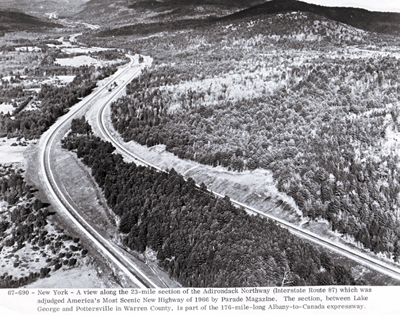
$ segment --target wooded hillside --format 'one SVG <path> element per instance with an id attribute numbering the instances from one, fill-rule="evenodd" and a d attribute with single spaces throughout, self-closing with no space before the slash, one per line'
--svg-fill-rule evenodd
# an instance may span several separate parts
<path id="1" fill-rule="evenodd" d="M 160 265 L 174 278 L 185 286 L 208 287 L 304 285 L 349 284 L 356 284 L 349 271 L 342 266 L 334 266 L 328 254 L 294 236 L 273 222 L 262 217 L 249 215 L 243 210 L 233 206 L 228 197 L 221 199 L 215 197 L 205 190 L 204 183 L 199 190 L 192 179 L 186 181 L 172 169 L 169 173 L 158 172 L 152 169 L 124 162 L 121 155 L 113 153 L 114 149 L 111 144 L 103 141 L 93 135 L 90 126 L 83 119 L 73 121 L 73 129 L 63 141 L 63 147 L 74 151 L 91 170 L 96 181 L 103 190 L 109 206 L 121 219 L 119 227 L 120 232 L 125 234 L 124 242 L 128 247 L 142 252 L 148 247 L 156 251 Z"/>
<path id="2" fill-rule="evenodd" d="M 143 46 L 147 48 L 152 45 L 155 51 L 170 50 L 175 57 L 176 64 L 161 55 L 159 62 L 127 87 L 128 96 L 112 105 L 113 124 L 126 141 L 133 140 L 148 146 L 164 144 L 167 150 L 178 156 L 214 166 L 221 165 L 229 169 L 239 171 L 260 168 L 273 170 L 277 188 L 293 198 L 305 217 L 328 221 L 332 230 L 351 237 L 359 246 L 398 260 L 400 256 L 398 154 L 395 143 L 399 130 L 399 60 L 384 52 L 377 52 L 381 46 L 390 45 L 394 51 L 398 45 L 394 36 L 385 42 L 371 34 L 330 22 L 310 14 L 290 13 L 261 20 L 236 22 L 217 28 L 210 37 L 203 28 L 189 35 L 175 36 L 167 49 L 157 38 Z"/>

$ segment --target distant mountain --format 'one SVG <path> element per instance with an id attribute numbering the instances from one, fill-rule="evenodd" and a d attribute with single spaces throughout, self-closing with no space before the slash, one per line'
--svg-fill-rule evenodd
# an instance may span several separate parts
<path id="1" fill-rule="evenodd" d="M 220 17 L 228 15 L 238 11 L 264 2 L 265 0 L 178 0 L 64 0 L 0 0 L 0 10 L 21 12 L 27 14 L 40 18 L 48 18 L 52 19 L 65 18 L 79 22 L 84 22 L 101 26 L 114 28 L 128 25 L 144 23 L 172 22 L 191 19 L 204 19 L 210 17 Z"/>
<path id="2" fill-rule="evenodd" d="M 8 10 L 21 12 L 41 18 L 46 18 L 69 17 L 81 11 L 84 4 L 90 0 L 0 0 L 0 10 Z"/>
<path id="3" fill-rule="evenodd" d="M 135 2 L 128 7 L 133 8 L 169 8 L 173 7 L 176 8 L 179 6 L 216 6 L 228 8 L 244 8 L 253 6 L 264 2 L 267 0 L 205 0 L 140 0 Z"/>
<path id="4" fill-rule="evenodd" d="M 316 5 L 294 0 L 273 0 L 268 2 L 248 8 L 223 18 L 226 19 L 231 19 L 250 18 L 270 14 L 274 14 L 297 11 L 306 12 L 310 12 L 327 18 L 336 21 L 340 22 L 368 31 L 398 35 L 400 34 L 400 13 L 395 13 L 373 12 L 364 9 L 339 7 L 328 7 Z"/>
<path id="5" fill-rule="evenodd" d="M 62 25 L 57 24 L 42 20 L 36 17 L 19 12 L 9 11 L 0 11 L 0 31 L 4 32 L 11 31 L 35 30 L 39 30 L 45 28 L 62 27 Z"/>
<path id="6" fill-rule="evenodd" d="M 140 24 L 168 23 L 169 22 L 183 24 L 178 22 L 187 20 L 192 24 L 191 20 L 197 20 L 215 17 L 226 19 L 252 18 L 258 16 L 296 11 L 309 12 L 368 31 L 400 35 L 400 13 L 393 13 L 373 12 L 362 9 L 338 7 L 326 7 L 293 0 L 233 0 L 16 0 L 0 0 L 0 10 L 9 10 L 16 11 L 42 18 L 47 17 L 53 18 L 64 17 L 79 21 L 96 24 L 110 28 Z"/>
<path id="7" fill-rule="evenodd" d="M 74 20 L 82 20 L 86 22 L 111 27 L 144 23 L 151 23 L 192 19 L 202 19 L 210 17 L 221 17 L 264 2 L 266 0 L 250 0 L 248 1 L 242 0 L 168 0 L 91 0 L 82 6 L 82 11 L 74 16 Z"/>

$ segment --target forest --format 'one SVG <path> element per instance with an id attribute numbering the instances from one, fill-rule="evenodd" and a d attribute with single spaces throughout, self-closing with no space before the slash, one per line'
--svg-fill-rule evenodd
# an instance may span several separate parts
<path id="1" fill-rule="evenodd" d="M 73 120 L 70 133 L 62 141 L 63 148 L 73 151 L 91 169 L 92 175 L 102 190 L 112 211 L 120 217 L 119 230 L 123 236 L 123 241 L 126 246 L 142 253 L 148 247 L 157 252 L 157 258 L 161 267 L 184 286 L 203 287 L 276 286 L 347 284 L 363 284 L 361 280 L 356 281 L 345 267 L 333 264 L 329 254 L 296 237 L 272 221 L 259 216 L 247 214 L 244 210 L 233 206 L 228 197 L 217 198 L 208 192 L 204 184 L 197 187 L 193 179 L 186 180 L 172 169 L 168 172 L 158 172 L 150 168 L 124 162 L 122 156 L 114 153 L 114 146 L 93 135 L 90 125 L 83 118 Z"/>
<path id="2" fill-rule="evenodd" d="M 7 210 L 0 213 L 0 251 L 2 270 L 6 270 L 5 266 L 13 260 L 13 269 L 20 268 L 23 275 L 14 277 L 7 272 L 0 275 L 0 288 L 11 288 L 24 286 L 40 278 L 50 277 L 52 272 L 56 271 L 62 267 L 71 268 L 76 265 L 79 258 L 87 255 L 88 251 L 81 246 L 79 238 L 75 238 L 61 230 L 56 233 L 49 233 L 48 226 L 48 217 L 55 213 L 49 211 L 49 206 L 33 195 L 38 190 L 27 184 L 23 177 L 23 171 L 8 165 L 0 165 L 0 201 Z M 29 257 L 25 257 L 20 251 L 29 246 Z M 35 263 L 33 257 L 38 257 L 35 262 L 44 267 L 35 269 Z"/>
<path id="3" fill-rule="evenodd" d="M 154 65 L 127 86 L 127 96 L 112 104 L 112 123 L 126 141 L 134 140 L 143 145 L 151 146 L 161 144 L 169 151 L 180 157 L 215 166 L 220 165 L 234 171 L 253 170 L 259 168 L 273 171 L 277 188 L 292 197 L 308 220 L 325 220 L 329 222 L 331 230 L 350 237 L 359 247 L 381 254 L 398 261 L 400 257 L 399 194 L 398 154 L 395 143 L 399 128 L 399 99 L 397 95 L 400 91 L 399 60 L 389 54 L 377 52 L 376 47 L 392 45 L 394 51 L 398 45 L 393 37 L 381 37 L 304 13 L 289 13 L 255 21 L 244 20 L 220 25 L 209 37 L 207 28 L 196 28 L 193 33 L 174 36 L 167 47 L 158 39 L 143 44 L 142 53 L 151 48 L 170 57 L 156 58 Z M 368 43 L 368 48 L 359 48 Z"/>

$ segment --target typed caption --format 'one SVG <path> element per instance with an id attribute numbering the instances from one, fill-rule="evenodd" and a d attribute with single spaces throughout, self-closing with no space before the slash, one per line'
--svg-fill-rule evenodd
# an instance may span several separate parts
<path id="1" fill-rule="evenodd" d="M 0 291 L 0 304 L 5 310 L 16 311 L 22 314 L 68 314 L 72 313 L 91 314 L 96 312 L 126 314 L 134 312 L 139 313 L 211 313 L 234 313 L 238 314 L 251 312 L 258 313 L 266 312 L 273 313 L 280 313 L 288 311 L 299 314 L 304 313 L 325 313 L 362 312 L 372 311 L 377 308 L 376 291 L 385 290 L 379 287 L 357 287 L 353 286 L 333 287 L 293 287 L 265 288 L 185 288 L 163 289 L 29 289 L 9 289 Z M 1 311 L 2 314 L 9 314 Z"/>

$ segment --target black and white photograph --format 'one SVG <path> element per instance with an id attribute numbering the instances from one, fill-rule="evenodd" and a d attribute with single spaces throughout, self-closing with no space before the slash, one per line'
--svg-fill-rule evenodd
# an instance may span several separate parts
<path id="1" fill-rule="evenodd" d="M 104 311 L 113 312 L 171 312 L 234 311 L 238 314 L 260 311 L 296 310 L 297 305 L 310 314 L 339 302 L 340 292 L 348 294 L 334 310 L 365 309 L 374 289 L 400 286 L 400 1 L 319 0 L 0 0 L 0 269 L 1 307 L 8 296 L 36 294 L 31 314 Z M 198 294 L 197 304 L 185 304 L 178 294 Z M 152 291 L 158 293 L 154 306 L 147 298 Z M 243 305 L 239 303 L 236 291 L 244 295 Z M 77 303 L 101 304 L 103 309 Z M 309 294 L 302 303 L 297 293 Z"/>

